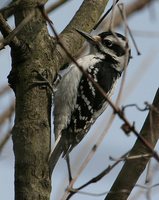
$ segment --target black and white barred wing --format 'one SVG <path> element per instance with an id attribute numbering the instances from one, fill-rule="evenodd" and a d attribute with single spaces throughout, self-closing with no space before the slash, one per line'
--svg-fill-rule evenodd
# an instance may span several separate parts
<path id="1" fill-rule="evenodd" d="M 57 90 L 54 97 L 54 131 L 56 140 L 59 135 L 60 135 L 62 130 L 66 129 L 70 123 L 72 114 L 77 106 L 77 96 L 79 96 L 78 92 L 79 84 L 81 80 L 82 74 L 79 70 L 77 66 L 74 65 L 76 64 L 72 64 L 69 71 L 64 75 L 59 84 L 57 87 Z M 78 64 L 81 65 L 86 71 L 90 66 L 90 60 L 92 64 L 93 65 L 98 62 L 98 59 L 94 58 L 94 56 L 93 55 L 89 55 L 84 57 L 77 60 Z"/>
<path id="2" fill-rule="evenodd" d="M 106 108 L 108 104 L 105 99 L 89 80 L 84 76 L 82 76 L 79 85 L 78 91 L 77 100 L 74 111 L 72 115 L 69 127 L 70 127 L 72 134 L 73 139 L 72 140 L 71 144 L 72 148 L 82 140 L 85 135 L 89 130 L 91 126 L 96 120 L 104 111 Z M 95 65 L 91 66 L 87 69 L 87 71 L 98 84 L 104 89 L 106 93 L 109 97 L 112 95 L 116 80 L 118 79 L 119 75 L 113 68 L 109 66 L 109 63 L 100 62 L 100 60 L 98 60 L 98 61 Z"/>

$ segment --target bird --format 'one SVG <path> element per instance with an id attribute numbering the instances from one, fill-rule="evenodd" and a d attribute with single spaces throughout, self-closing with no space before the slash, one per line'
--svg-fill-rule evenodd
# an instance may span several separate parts
<path id="1" fill-rule="evenodd" d="M 51 154 L 50 153 L 49 163 L 51 174 L 58 160 L 61 155 L 64 157 L 70 153 L 77 144 L 79 144 L 84 137 L 90 129 L 100 115 L 104 112 L 108 105 L 108 103 L 104 97 L 100 93 L 93 84 L 79 69 L 74 63 L 71 63 L 68 70 L 62 78 L 57 86 L 56 91 L 54 97 L 54 108 L 53 112 L 54 116 L 54 124 L 55 144 Z M 93 36 L 88 33 L 78 29 L 75 30 L 89 43 L 90 49 L 88 54 L 83 56 L 77 60 L 78 65 L 80 65 L 88 75 L 90 75 L 95 82 L 99 84 L 108 96 L 111 97 L 113 93 L 117 80 L 120 78 L 122 73 L 129 63 L 131 51 L 126 37 L 119 33 L 111 31 L 103 32 L 97 35 Z"/>

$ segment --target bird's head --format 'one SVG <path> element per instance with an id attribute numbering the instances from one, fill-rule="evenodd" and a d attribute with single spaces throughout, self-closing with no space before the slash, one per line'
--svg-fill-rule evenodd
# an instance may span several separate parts
<path id="1" fill-rule="evenodd" d="M 98 53 L 104 55 L 105 59 L 109 62 L 110 62 L 115 65 L 111 65 L 119 72 L 123 72 L 125 65 L 126 67 L 129 61 L 131 52 L 126 37 L 118 33 L 109 31 L 110 32 L 103 32 L 98 35 L 94 36 L 92 36 L 88 33 L 76 29 L 77 32 L 81 35 L 88 41 L 90 45 L 90 49 L 91 53 Z"/>

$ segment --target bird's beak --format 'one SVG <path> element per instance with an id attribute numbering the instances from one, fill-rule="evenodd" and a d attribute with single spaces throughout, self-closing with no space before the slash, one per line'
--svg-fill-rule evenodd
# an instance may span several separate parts
<path id="1" fill-rule="evenodd" d="M 75 29 L 78 33 L 84 37 L 89 43 L 93 44 L 97 44 L 101 41 L 101 37 L 97 35 L 98 36 L 92 36 L 88 33 L 85 32 L 78 29 Z"/>

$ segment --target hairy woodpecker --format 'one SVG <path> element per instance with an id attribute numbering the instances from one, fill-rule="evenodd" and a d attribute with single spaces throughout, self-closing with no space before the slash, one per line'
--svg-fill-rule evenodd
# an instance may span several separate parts
<path id="1" fill-rule="evenodd" d="M 52 173 L 52 171 L 61 154 L 65 155 L 71 151 L 83 138 L 89 130 L 91 126 L 96 120 L 103 112 L 106 108 L 108 104 L 104 98 L 94 86 L 82 73 L 74 63 L 69 66 L 69 71 L 63 76 L 60 82 L 57 87 L 57 90 L 54 97 L 54 131 L 56 140 L 54 148 L 50 158 L 50 169 Z M 76 31 L 83 36 L 87 40 L 90 45 L 90 53 L 83 57 L 78 59 L 77 62 L 105 91 L 109 97 L 112 95 L 115 84 L 117 80 L 121 75 L 124 69 L 127 65 L 129 61 L 130 55 L 130 50 L 126 39 L 123 35 L 109 31 L 110 32 L 104 32 L 96 36 L 92 36 L 89 34 L 79 30 Z"/>

